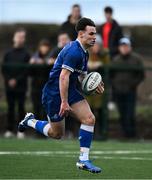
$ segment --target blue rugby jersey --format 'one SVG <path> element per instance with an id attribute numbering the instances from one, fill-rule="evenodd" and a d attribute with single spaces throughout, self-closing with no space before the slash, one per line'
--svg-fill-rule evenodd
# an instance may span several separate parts
<path id="1" fill-rule="evenodd" d="M 83 48 L 79 41 L 77 40 L 71 42 L 64 47 L 59 54 L 51 71 L 50 72 L 49 76 L 49 80 L 48 84 L 55 81 L 57 82 L 55 83 L 59 82 L 59 78 L 62 68 L 67 69 L 72 72 L 70 76 L 69 87 L 72 85 L 76 84 L 77 79 L 80 74 L 86 74 L 87 72 L 87 64 L 89 56 L 87 51 L 83 49 Z"/>

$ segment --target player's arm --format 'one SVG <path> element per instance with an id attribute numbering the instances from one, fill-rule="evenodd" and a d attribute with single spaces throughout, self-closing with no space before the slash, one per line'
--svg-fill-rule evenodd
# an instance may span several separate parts
<path id="1" fill-rule="evenodd" d="M 68 115 L 68 114 L 71 109 L 68 103 L 68 94 L 69 82 L 69 78 L 71 73 L 72 72 L 66 69 L 62 69 L 59 80 L 60 93 L 61 99 L 61 103 L 59 115 L 61 116 L 65 116 Z"/>

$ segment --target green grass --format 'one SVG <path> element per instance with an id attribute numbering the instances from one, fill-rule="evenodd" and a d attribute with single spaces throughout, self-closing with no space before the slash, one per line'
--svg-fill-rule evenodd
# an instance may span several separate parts
<path id="1" fill-rule="evenodd" d="M 75 163 L 77 160 L 79 148 L 79 145 L 77 141 L 69 141 L 61 140 L 57 141 L 51 140 L 37 140 L 33 139 L 20 140 L 12 139 L 8 140 L 4 139 L 0 139 L 0 152 L 18 152 L 19 154 L 7 154 L 0 155 L 0 179 L 53 179 L 145 179 L 152 178 L 152 143 L 148 142 L 119 142 L 115 141 L 101 142 L 93 142 L 92 149 L 91 158 L 94 158 L 94 163 L 97 165 L 102 167 L 103 171 L 101 174 L 92 174 L 88 172 L 84 171 L 76 170 Z M 47 151 L 48 154 L 40 154 L 36 155 L 34 151 L 38 151 L 42 152 Z M 104 154 L 95 154 L 95 151 L 100 151 Z M 120 154 L 113 154 L 119 150 L 121 150 Z M 24 154 L 28 151 L 35 154 Z M 130 151 L 124 154 L 125 150 Z M 109 152 L 109 155 L 104 153 Z M 137 153 L 132 153 L 134 151 Z"/>

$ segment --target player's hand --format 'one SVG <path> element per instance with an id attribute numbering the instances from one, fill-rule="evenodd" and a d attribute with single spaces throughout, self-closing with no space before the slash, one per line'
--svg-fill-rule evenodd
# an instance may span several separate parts
<path id="1" fill-rule="evenodd" d="M 104 91 L 104 84 L 105 83 L 101 82 L 96 89 L 96 93 L 98 94 L 102 94 Z"/>
<path id="2" fill-rule="evenodd" d="M 60 110 L 59 115 L 61 116 L 65 116 L 66 118 L 71 110 L 72 112 L 72 108 L 69 106 L 68 102 L 62 102 L 60 106 Z"/>
<path id="3" fill-rule="evenodd" d="M 14 88 L 15 87 L 17 83 L 16 79 L 11 79 L 8 81 L 8 85 L 12 88 Z"/>

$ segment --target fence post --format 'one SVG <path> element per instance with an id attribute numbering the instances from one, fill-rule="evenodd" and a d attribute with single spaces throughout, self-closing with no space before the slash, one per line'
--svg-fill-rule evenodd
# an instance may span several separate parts
<path id="1" fill-rule="evenodd" d="M 100 114 L 100 120 L 99 125 L 101 140 L 106 140 L 108 137 L 108 123 L 109 125 L 108 120 L 108 102 L 109 98 L 108 100 L 109 95 L 108 97 L 109 91 L 109 67 L 108 65 L 104 65 L 102 69 L 100 70 L 100 74 L 101 74 L 103 79 L 105 90 L 101 98 L 102 103 L 102 107 L 101 105 L 99 116 Z"/>

